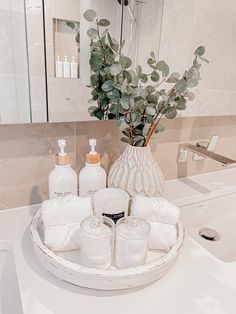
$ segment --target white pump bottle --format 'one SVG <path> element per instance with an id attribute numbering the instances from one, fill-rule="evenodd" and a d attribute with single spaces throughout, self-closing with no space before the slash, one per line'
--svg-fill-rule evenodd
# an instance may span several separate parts
<path id="1" fill-rule="evenodd" d="M 55 168 L 50 172 L 49 177 L 49 199 L 53 199 L 70 195 L 74 195 L 77 196 L 77 175 L 75 171 L 71 167 L 70 159 L 69 154 L 65 153 L 66 141 L 65 139 L 58 140 L 58 145 L 61 151 L 56 156 Z"/>
<path id="2" fill-rule="evenodd" d="M 85 167 L 81 169 L 79 176 L 79 196 L 85 197 L 86 196 L 93 196 L 95 192 L 106 187 L 106 174 L 105 170 L 101 167 L 100 162 L 100 154 L 96 152 L 96 139 L 90 139 L 89 144 L 91 148 L 90 152 L 86 154 L 86 160 Z"/>

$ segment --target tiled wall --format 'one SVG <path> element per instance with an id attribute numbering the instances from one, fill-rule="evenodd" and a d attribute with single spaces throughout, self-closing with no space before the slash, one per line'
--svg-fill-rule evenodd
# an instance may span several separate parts
<path id="1" fill-rule="evenodd" d="M 115 121 L 107 121 L 105 122 L 95 121 L 93 122 L 61 123 L 45 124 L 12 125 L 0 126 L 0 208 L 14 207 L 28 204 L 39 203 L 47 197 L 48 189 L 47 181 L 49 172 L 54 167 L 54 160 L 53 156 L 57 149 L 57 139 L 64 138 L 67 140 L 67 150 L 71 154 L 73 167 L 78 170 L 83 166 L 85 154 L 88 150 L 88 146 L 87 142 L 90 137 L 95 137 L 99 140 L 98 149 L 102 156 L 102 163 L 107 171 L 110 165 L 119 155 L 125 146 L 119 140 L 120 134 Z M 179 177 L 192 175 L 221 169 L 223 167 L 210 160 L 194 162 L 190 152 L 188 161 L 185 165 L 177 163 L 178 150 L 182 143 L 187 142 L 195 143 L 199 140 L 208 140 L 213 134 L 218 134 L 220 138 L 216 148 L 216 152 L 236 159 L 236 116 L 221 117 L 181 118 L 173 120 L 165 120 L 163 124 L 165 125 L 166 131 L 154 137 L 151 141 L 151 147 L 154 155 L 162 169 L 166 179 L 170 179 Z"/>

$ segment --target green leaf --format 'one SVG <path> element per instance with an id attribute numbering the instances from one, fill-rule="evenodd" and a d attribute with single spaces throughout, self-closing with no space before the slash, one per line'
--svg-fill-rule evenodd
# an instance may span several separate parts
<path id="1" fill-rule="evenodd" d="M 124 70 L 123 73 L 124 78 L 126 78 L 129 85 L 130 82 L 131 84 L 132 78 L 132 77 L 130 73 L 126 70 Z"/>
<path id="2" fill-rule="evenodd" d="M 129 109 L 130 105 L 130 96 L 127 94 L 123 94 L 125 95 L 122 95 L 121 101 L 121 105 L 125 110 Z"/>
<path id="3" fill-rule="evenodd" d="M 104 116 L 104 112 L 102 110 L 98 108 L 99 109 L 94 110 L 91 115 L 92 116 L 93 116 L 100 120 L 103 120 Z"/>
<path id="4" fill-rule="evenodd" d="M 177 115 L 177 111 L 175 107 L 169 107 L 167 108 L 163 111 L 163 112 L 166 118 L 169 119 L 174 119 Z"/>
<path id="5" fill-rule="evenodd" d="M 176 101 L 176 109 L 179 110 L 184 110 L 186 109 L 186 105 L 187 101 L 183 96 L 180 96 Z"/>
<path id="6" fill-rule="evenodd" d="M 85 11 L 83 15 L 83 16 L 85 19 L 86 20 L 89 22 L 93 22 L 95 19 L 97 15 L 95 11 L 91 9 L 89 9 Z"/>
<path id="7" fill-rule="evenodd" d="M 187 82 L 187 87 L 188 87 L 192 88 L 197 86 L 198 84 L 198 80 L 196 79 L 188 79 Z"/>
<path id="8" fill-rule="evenodd" d="M 93 74 L 92 76 L 91 74 L 90 80 L 92 85 L 96 85 L 97 84 L 99 80 L 99 76 L 97 74 Z"/>
<path id="9" fill-rule="evenodd" d="M 150 106 L 147 106 L 146 108 L 146 112 L 147 114 L 152 116 L 156 115 L 156 109 Z"/>
<path id="10" fill-rule="evenodd" d="M 111 90 L 115 87 L 113 85 L 113 81 L 112 80 L 108 80 L 104 82 L 102 86 L 102 90 L 106 92 L 112 91 Z"/>
<path id="11" fill-rule="evenodd" d="M 190 92 L 190 91 L 186 89 L 186 90 L 183 95 L 183 96 L 188 98 L 189 102 L 190 101 L 194 100 L 195 96 L 193 92 Z"/>
<path id="12" fill-rule="evenodd" d="M 147 60 L 147 62 L 150 66 L 151 65 L 155 64 L 156 61 L 154 59 L 150 58 Z"/>
<path id="13" fill-rule="evenodd" d="M 157 71 L 154 70 L 151 74 L 151 80 L 154 82 L 158 82 L 160 77 Z"/>
<path id="14" fill-rule="evenodd" d="M 163 77 L 165 77 L 169 75 L 169 67 L 166 63 L 166 62 L 162 60 L 158 62 L 157 63 L 156 68 L 160 71 L 162 72 Z"/>
<path id="15" fill-rule="evenodd" d="M 125 93 L 127 90 L 128 82 L 126 78 L 125 78 L 122 84 L 120 89 L 122 93 Z"/>
<path id="16" fill-rule="evenodd" d="M 102 68 L 103 64 L 103 58 L 101 56 L 97 55 L 92 55 L 89 61 L 90 63 L 90 64 L 92 71 L 96 72 Z"/>
<path id="17" fill-rule="evenodd" d="M 93 112 L 98 109 L 96 106 L 92 106 L 88 108 L 88 111 L 91 116 L 92 116 Z"/>
<path id="18" fill-rule="evenodd" d="M 131 59 L 125 56 L 121 56 L 120 59 L 120 64 L 124 67 L 122 68 L 126 69 L 130 67 L 132 63 Z"/>
<path id="19" fill-rule="evenodd" d="M 205 51 L 205 47 L 203 46 L 201 46 L 197 48 L 194 53 L 195 55 L 200 56 L 204 55 Z"/>
<path id="20" fill-rule="evenodd" d="M 107 97 L 112 100 L 118 100 L 120 97 L 120 92 L 119 90 L 114 88 L 113 90 L 112 90 L 107 93 Z"/>
<path id="21" fill-rule="evenodd" d="M 76 43 L 79 44 L 80 44 L 80 33 L 77 33 L 76 37 L 75 38 Z"/>
<path id="22" fill-rule="evenodd" d="M 126 137 L 123 137 L 120 139 L 122 142 L 129 143 L 129 139 Z"/>
<path id="23" fill-rule="evenodd" d="M 136 70 L 137 75 L 140 76 L 142 73 L 142 69 L 140 65 L 137 65 Z"/>
<path id="24" fill-rule="evenodd" d="M 135 136 L 134 139 L 135 146 L 140 147 L 142 147 L 144 144 L 145 138 L 143 136 L 137 135 L 139 136 Z"/>
<path id="25" fill-rule="evenodd" d="M 157 104 L 158 98 L 157 96 L 153 95 L 148 95 L 146 98 L 146 99 L 148 103 L 152 103 Z"/>
<path id="26" fill-rule="evenodd" d="M 87 34 L 90 38 L 95 39 L 96 39 L 98 35 L 98 31 L 94 28 L 91 28 L 87 30 Z"/>
<path id="27" fill-rule="evenodd" d="M 107 110 L 108 108 L 109 102 L 110 102 L 108 98 L 105 98 L 101 100 L 100 105 L 103 110 Z"/>
<path id="28" fill-rule="evenodd" d="M 166 82 L 171 83 L 177 83 L 180 77 L 180 74 L 176 72 L 173 72 L 166 81 Z"/>
<path id="29" fill-rule="evenodd" d="M 152 50 L 150 53 L 150 56 L 154 59 L 156 59 L 155 54 Z"/>
<path id="30" fill-rule="evenodd" d="M 178 92 L 181 93 L 185 91 L 187 87 L 187 83 L 185 79 L 182 79 L 177 82 L 175 87 Z"/>
<path id="31" fill-rule="evenodd" d="M 73 29 L 75 29 L 76 26 L 74 22 L 70 21 L 68 21 L 67 20 L 66 25 Z"/>
<path id="32" fill-rule="evenodd" d="M 141 82 L 146 83 L 148 80 L 148 78 L 146 74 L 141 74 L 140 73 L 139 78 L 141 81 Z"/>
<path id="33" fill-rule="evenodd" d="M 119 64 L 113 64 L 112 66 L 111 64 L 110 71 L 111 75 L 117 76 L 116 75 L 120 74 L 120 73 L 122 69 L 121 65 Z"/>
<path id="34" fill-rule="evenodd" d="M 110 21 L 106 19 L 101 19 L 98 21 L 98 25 L 104 27 L 106 27 L 110 25 Z"/>

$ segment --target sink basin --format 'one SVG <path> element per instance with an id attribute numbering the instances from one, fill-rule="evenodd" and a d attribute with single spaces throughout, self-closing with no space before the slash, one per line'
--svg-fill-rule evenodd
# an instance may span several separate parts
<path id="1" fill-rule="evenodd" d="M 0 241 L 0 314 L 23 314 L 19 288 L 18 285 L 16 270 L 14 256 L 10 243 L 4 241 Z"/>
<path id="2" fill-rule="evenodd" d="M 183 206 L 181 208 L 181 212 L 184 225 L 185 225 L 186 233 L 198 242 L 216 257 L 221 260 L 227 262 L 232 262 L 236 261 L 236 246 L 235 242 L 236 236 L 236 194 L 233 193 L 228 195 L 224 195 L 216 198 Z M 205 228 L 210 229 L 209 233 L 205 232 Z M 206 233 L 204 238 L 204 232 Z"/>

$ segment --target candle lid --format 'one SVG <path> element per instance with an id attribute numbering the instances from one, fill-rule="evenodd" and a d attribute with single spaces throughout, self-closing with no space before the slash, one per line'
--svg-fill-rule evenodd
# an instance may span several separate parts
<path id="1" fill-rule="evenodd" d="M 125 237 L 131 239 L 142 239 L 148 237 L 150 233 L 151 228 L 149 223 L 147 221 L 131 216 L 133 217 L 128 216 L 123 218 L 118 221 L 116 227 L 118 232 L 122 234 Z"/>

